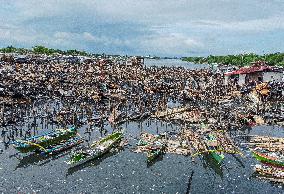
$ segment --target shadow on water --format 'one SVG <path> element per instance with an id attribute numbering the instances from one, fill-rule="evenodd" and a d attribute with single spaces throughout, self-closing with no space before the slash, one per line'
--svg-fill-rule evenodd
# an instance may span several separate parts
<path id="1" fill-rule="evenodd" d="M 213 170 L 216 174 L 220 176 L 220 177 L 222 180 L 224 176 L 223 173 L 222 164 L 218 164 L 216 160 L 209 154 L 204 154 L 203 157 L 202 163 L 204 168 L 206 169 L 208 168 Z"/>
<path id="2" fill-rule="evenodd" d="M 31 165 L 36 165 L 41 166 L 46 164 L 53 160 L 55 160 L 62 157 L 66 156 L 70 151 L 71 150 L 67 150 L 59 154 L 53 155 L 42 155 L 37 153 L 33 153 L 28 155 L 26 155 L 20 159 L 19 159 L 20 161 L 18 165 L 16 166 L 15 170 L 17 170 L 19 168 L 25 168 Z"/>
<path id="3" fill-rule="evenodd" d="M 256 172 L 255 172 L 249 177 L 252 179 L 254 179 L 258 181 L 267 182 L 273 186 L 274 187 L 276 187 L 283 186 L 283 182 L 284 180 L 282 179 L 280 179 L 282 182 L 277 182 L 275 178 L 275 181 L 273 181 L 273 177 L 269 176 L 262 175 Z M 284 191 L 284 188 L 283 189 Z"/>
<path id="4" fill-rule="evenodd" d="M 156 163 L 163 160 L 164 154 L 164 153 L 160 155 L 152 161 L 150 162 L 146 161 L 147 163 L 147 168 L 149 168 L 155 164 Z"/>
<path id="5" fill-rule="evenodd" d="M 245 166 L 241 159 L 237 156 L 234 154 L 231 155 L 235 158 L 235 159 L 240 165 L 242 168 L 245 168 Z"/>
<path id="6" fill-rule="evenodd" d="M 67 177 L 85 168 L 89 167 L 93 167 L 97 166 L 103 161 L 106 159 L 111 157 L 115 155 L 124 150 L 123 148 L 119 149 L 114 149 L 107 153 L 103 155 L 103 156 L 93 160 L 94 161 L 87 162 L 83 164 L 77 166 L 71 167 L 67 170 L 66 177 Z"/>

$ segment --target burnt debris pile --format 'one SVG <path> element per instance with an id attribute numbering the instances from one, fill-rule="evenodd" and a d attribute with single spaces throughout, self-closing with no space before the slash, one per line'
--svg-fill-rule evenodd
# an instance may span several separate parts
<path id="1" fill-rule="evenodd" d="M 283 108 L 283 82 L 278 82 L 273 79 L 265 82 L 261 81 L 247 80 L 246 83 L 240 84 L 234 79 L 228 81 L 225 74 L 221 72 L 215 72 L 209 69 L 192 70 L 180 67 L 148 67 L 138 62 L 136 57 L 83 58 L 66 56 L 27 55 L 25 60 L 21 61 L 13 60 L 13 56 L 2 58 L 0 65 L 0 122 L 3 142 L 7 145 L 17 139 L 21 138 L 25 139 L 39 134 L 41 129 L 57 126 L 65 128 L 72 126 L 78 128 L 83 127 L 83 134 L 90 134 L 97 129 L 103 137 L 108 132 L 104 126 L 109 125 L 114 130 L 130 122 L 136 122 L 158 120 L 180 126 L 181 130 L 177 131 L 169 131 L 154 135 L 143 131 L 137 146 L 136 152 L 147 152 L 147 160 L 151 162 L 163 153 L 175 153 L 194 157 L 204 154 L 209 154 L 215 159 L 217 163 L 221 163 L 226 154 L 237 154 L 243 156 L 242 152 L 232 137 L 243 134 L 248 129 L 256 125 L 276 125 L 283 126 L 284 119 Z M 246 145 L 253 146 L 253 154 L 261 161 L 259 154 L 272 153 L 276 154 L 273 160 L 283 162 L 283 140 L 266 137 L 254 137 Z M 262 173 L 270 171 L 258 166 L 257 171 Z M 255 150 L 261 148 L 261 153 Z"/>

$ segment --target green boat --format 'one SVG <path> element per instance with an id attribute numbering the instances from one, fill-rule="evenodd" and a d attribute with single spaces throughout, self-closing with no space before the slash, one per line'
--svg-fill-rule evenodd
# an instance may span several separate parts
<path id="1" fill-rule="evenodd" d="M 37 150 L 45 150 L 45 148 L 58 143 L 64 140 L 67 140 L 75 136 L 76 136 L 77 132 L 74 126 L 73 128 L 65 129 L 56 129 L 55 131 L 43 134 L 44 135 L 33 136 L 29 138 L 22 140 L 16 140 L 12 143 L 15 147 L 15 148 L 21 152 L 25 153 Z"/>
<path id="2" fill-rule="evenodd" d="M 147 162 L 150 163 L 154 161 L 159 155 L 163 154 L 166 147 L 166 145 L 165 144 L 160 142 L 161 141 L 155 141 L 153 145 L 149 146 L 148 145 L 147 158 Z"/>
<path id="3" fill-rule="evenodd" d="M 222 162 L 225 157 L 222 153 L 218 151 L 217 141 L 216 137 L 212 134 L 209 134 L 206 138 L 205 143 L 206 141 L 207 148 L 209 152 L 209 153 L 215 160 L 219 165 Z"/>
<path id="4" fill-rule="evenodd" d="M 45 149 L 46 150 L 41 150 L 40 154 L 44 155 L 48 154 L 53 155 L 51 154 L 56 154 L 60 152 L 64 151 L 80 144 L 83 143 L 83 139 L 79 137 L 75 137 L 67 140 L 64 140 L 61 142 L 55 145 L 50 146 Z"/>
<path id="5" fill-rule="evenodd" d="M 255 150 L 251 150 L 251 153 L 252 151 L 254 157 L 259 161 L 263 163 L 270 164 L 277 166 L 284 167 L 284 158 L 282 155 L 282 158 L 281 158 L 275 154 L 271 153 L 273 154 L 266 153 L 262 153 Z"/>
<path id="6" fill-rule="evenodd" d="M 70 161 L 66 162 L 73 167 L 78 166 L 95 159 L 98 158 L 103 155 L 109 151 L 121 141 L 123 134 L 122 132 L 115 132 L 102 139 L 98 141 L 93 143 L 90 147 L 87 147 L 76 152 L 71 155 L 70 160 Z"/>
<path id="7" fill-rule="evenodd" d="M 218 152 L 213 150 L 214 151 L 210 152 L 211 155 L 217 162 L 219 164 L 222 162 L 225 157 L 223 154 L 216 153 Z"/>

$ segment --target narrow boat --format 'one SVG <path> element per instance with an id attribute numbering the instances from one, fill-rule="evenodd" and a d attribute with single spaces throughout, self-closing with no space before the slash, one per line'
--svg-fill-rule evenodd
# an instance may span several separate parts
<path id="1" fill-rule="evenodd" d="M 266 165 L 255 165 L 254 170 L 255 168 L 255 170 L 258 174 L 270 177 L 279 178 L 284 179 L 284 169 Z"/>
<path id="2" fill-rule="evenodd" d="M 93 143 L 90 147 L 83 149 L 80 150 L 72 154 L 69 161 L 67 163 L 71 165 L 71 167 L 73 167 L 78 166 L 95 159 L 98 158 L 109 151 L 112 148 L 119 143 L 123 136 L 123 133 L 119 132 L 115 132 L 102 139 L 98 141 Z"/>
<path id="3" fill-rule="evenodd" d="M 256 151 L 256 148 L 255 150 L 251 150 L 251 153 L 252 151 L 254 157 L 259 161 L 263 163 L 271 164 L 277 166 L 284 167 L 284 157 L 277 156 L 277 154 L 272 152 L 273 153 L 264 153 Z"/>
<path id="4" fill-rule="evenodd" d="M 225 157 L 222 153 L 218 151 L 217 139 L 216 139 L 215 135 L 211 134 L 209 134 L 206 138 L 205 142 L 209 153 L 217 162 L 219 165 L 222 162 Z"/>
<path id="5" fill-rule="evenodd" d="M 34 151 L 38 149 L 43 150 L 45 150 L 46 147 L 53 145 L 61 141 L 66 140 L 70 138 L 75 136 L 77 132 L 76 131 L 75 127 L 71 127 L 73 128 L 65 129 L 56 129 L 55 131 L 43 134 L 44 135 L 33 136 L 29 138 L 22 140 L 16 140 L 12 143 L 15 147 L 19 151 L 24 153 Z"/>
<path id="6" fill-rule="evenodd" d="M 148 146 L 147 157 L 147 162 L 150 163 L 154 161 L 159 155 L 163 154 L 166 147 L 167 146 L 163 143 L 159 141 L 155 141 L 153 144 L 153 145 Z"/>
<path id="7" fill-rule="evenodd" d="M 44 150 L 41 150 L 41 154 L 50 154 L 50 155 L 59 153 L 60 152 L 64 151 L 68 149 L 78 145 L 82 143 L 83 143 L 83 142 L 82 138 L 78 137 L 73 137 L 75 138 L 72 138 L 68 140 L 64 140 L 58 144 L 50 146 Z"/>

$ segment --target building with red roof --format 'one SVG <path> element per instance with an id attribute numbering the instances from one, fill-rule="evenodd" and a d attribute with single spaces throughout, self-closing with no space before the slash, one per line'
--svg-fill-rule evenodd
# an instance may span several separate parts
<path id="1" fill-rule="evenodd" d="M 258 61 L 253 63 L 248 67 L 243 67 L 237 70 L 225 73 L 225 83 L 227 84 L 231 81 L 237 81 L 239 85 L 242 85 L 252 81 L 260 82 L 277 81 L 281 82 L 283 79 L 283 69 L 278 68 L 269 66 L 264 62 L 262 61 Z"/>

